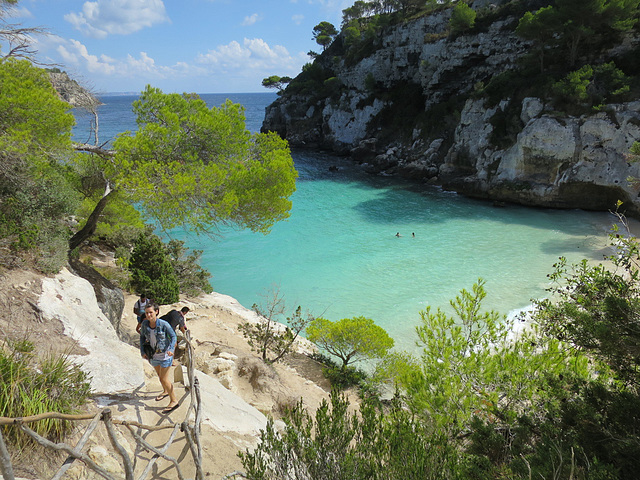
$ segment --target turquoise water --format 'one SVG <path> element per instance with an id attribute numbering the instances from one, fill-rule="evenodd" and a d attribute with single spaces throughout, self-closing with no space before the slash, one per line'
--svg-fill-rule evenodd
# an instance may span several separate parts
<path id="1" fill-rule="evenodd" d="M 604 213 L 534 209 L 514 206 L 499 208 L 430 187 L 420 186 L 393 178 L 368 175 L 345 159 L 310 151 L 294 151 L 293 156 L 300 175 L 289 220 L 276 224 L 268 236 L 224 228 L 219 239 L 191 235 L 183 231 L 172 232 L 175 237 L 186 240 L 188 247 L 203 250 L 202 265 L 213 273 L 212 283 L 215 290 L 234 297 L 247 307 L 262 300 L 266 291 L 277 284 L 292 310 L 297 306 L 333 320 L 358 315 L 372 318 L 392 335 L 400 348 L 410 348 L 414 343 L 414 327 L 419 323 L 419 311 L 428 306 L 444 306 L 463 288 L 469 289 L 479 277 L 485 278 L 488 294 L 485 306 L 507 313 L 528 306 L 533 298 L 544 297 L 553 263 L 562 255 L 576 261 L 582 258 L 601 260 L 606 243 L 606 231 L 613 219 Z M 104 138 L 110 127 L 115 131 L 135 128 L 131 115 L 125 111 L 132 98 L 104 97 L 106 104 L 101 120 Z M 242 99 L 242 95 L 228 95 L 233 100 L 247 105 L 248 128 L 255 131 L 259 128 L 266 105 L 275 98 L 273 94 L 253 94 Z M 210 105 L 220 104 L 226 96 L 204 95 Z M 339 166 L 338 172 L 329 172 L 329 165 Z"/>

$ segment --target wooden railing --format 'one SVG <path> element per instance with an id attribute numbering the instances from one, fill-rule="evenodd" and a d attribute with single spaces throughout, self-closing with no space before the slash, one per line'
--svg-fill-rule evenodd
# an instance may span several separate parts
<path id="1" fill-rule="evenodd" d="M 123 446 L 119 443 L 114 425 L 122 425 L 127 429 L 139 449 L 154 453 L 137 480 L 147 479 L 157 459 L 162 458 L 172 463 L 178 480 L 186 480 L 177 459 L 166 454 L 180 429 L 188 443 L 195 468 L 195 480 L 204 480 L 202 464 L 202 449 L 200 440 L 202 413 L 199 382 L 195 375 L 193 347 L 188 329 L 185 336 L 187 347 L 185 353 L 189 384 L 184 386 L 189 389 L 190 403 L 182 423 L 151 426 L 136 422 L 112 418 L 112 411 L 108 407 L 95 414 L 72 415 L 55 412 L 49 412 L 33 416 L 16 418 L 0 417 L 0 425 L 12 425 L 21 430 L 39 444 L 53 450 L 66 453 L 67 458 L 51 479 L 60 480 L 66 472 L 76 460 L 83 462 L 85 466 L 107 480 L 118 480 L 113 475 L 98 464 L 82 451 L 85 445 L 101 421 L 104 425 L 112 445 L 121 458 L 126 480 L 134 480 L 134 462 Z M 63 443 L 53 443 L 31 429 L 26 425 L 46 419 L 59 419 L 69 421 L 91 420 L 78 443 L 74 447 Z M 0 429 L 0 471 L 6 480 L 15 480 L 11 460 Z M 139 430 L 156 431 L 165 429 L 173 429 L 165 445 L 160 448 L 155 447 L 146 441 Z M 194 420 L 190 422 L 191 412 L 195 412 Z"/>

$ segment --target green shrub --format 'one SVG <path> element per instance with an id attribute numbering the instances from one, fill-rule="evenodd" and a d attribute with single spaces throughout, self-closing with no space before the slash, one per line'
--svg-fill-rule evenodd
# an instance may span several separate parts
<path id="1" fill-rule="evenodd" d="M 143 234 L 137 238 L 129 263 L 129 270 L 131 274 L 131 286 L 138 293 L 145 293 L 159 304 L 170 304 L 179 301 L 179 283 L 166 248 L 158 236 L 151 234 Z"/>
<path id="2" fill-rule="evenodd" d="M 2 170 L 0 177 L 0 234 L 13 248 L 15 256 L 29 259 L 44 257 L 70 236 L 66 220 L 75 212 L 79 199 L 71 180 L 73 176 L 68 166 L 56 162 L 57 158 L 67 158 L 71 153 L 70 133 L 74 121 L 67 104 L 60 99 L 53 89 L 47 72 L 34 66 L 26 60 L 8 58 L 0 64 L 0 159 Z M 61 265 L 58 257 L 44 266 L 34 261 L 36 267 L 49 271 L 56 271 Z"/>
<path id="3" fill-rule="evenodd" d="M 14 418 L 35 415 L 47 412 L 56 412 L 69 414 L 76 413 L 79 407 L 85 403 L 90 393 L 90 386 L 86 374 L 68 360 L 68 354 L 50 355 L 39 358 L 33 353 L 34 347 L 30 341 L 25 339 L 17 341 L 8 342 L 0 348 L 0 416 Z M 45 419 L 29 426 L 39 434 L 54 441 L 60 440 L 71 428 L 70 422 L 54 419 Z M 9 442 L 21 448 L 32 441 L 25 436 L 14 426 L 3 426 L 2 433 Z"/>
<path id="4" fill-rule="evenodd" d="M 167 252 L 170 258 L 173 268 L 178 280 L 180 292 L 192 296 L 197 296 L 203 293 L 211 293 L 213 290 L 209 281 L 211 274 L 200 266 L 199 262 L 203 252 L 202 250 L 195 250 L 189 253 L 183 241 L 175 240 L 171 240 L 167 246 Z"/>
<path id="5" fill-rule="evenodd" d="M 445 478 L 465 478 L 456 475 L 457 470 L 455 453 L 447 439 L 416 421 L 415 417 L 405 409 L 399 400 L 394 399 L 389 407 L 385 408 L 373 399 L 366 399 L 357 412 L 351 413 L 346 399 L 333 390 L 330 403 L 324 400 L 313 416 L 307 412 L 300 403 L 286 413 L 284 418 L 285 428 L 276 430 L 272 419 L 268 420 L 267 426 L 261 433 L 260 442 L 256 448 L 239 454 L 249 479 L 288 479 L 295 478 L 369 480 L 439 480 Z"/>
<path id="6" fill-rule="evenodd" d="M 344 42 L 345 46 L 349 47 L 356 44 L 359 41 L 361 34 L 360 30 L 354 26 L 349 26 L 343 30 Z"/>
<path id="7" fill-rule="evenodd" d="M 34 266 L 46 273 L 56 273 L 66 260 L 67 246 L 70 234 L 64 219 L 74 212 L 77 197 L 70 189 L 59 169 L 51 167 L 47 173 L 40 178 L 29 177 L 34 174 L 25 168 L 20 174 L 22 178 L 14 179 L 13 185 L 8 177 L 3 177 L 0 181 L 0 237 L 6 238 L 14 254 L 23 258 L 28 257 L 35 259 Z M 12 160 L 6 158 L 2 159 L 10 165 Z M 21 171 L 23 166 L 16 166 Z"/>
<path id="8" fill-rule="evenodd" d="M 474 27 L 476 16 L 476 12 L 468 5 L 462 1 L 458 1 L 453 9 L 449 24 L 452 34 L 456 35 Z"/>
<path id="9" fill-rule="evenodd" d="M 350 366 L 343 369 L 330 357 L 320 353 L 314 353 L 311 357 L 325 366 L 322 369 L 323 374 L 330 382 L 333 388 L 336 388 L 341 390 L 356 386 L 363 388 L 367 388 L 366 383 L 368 377 L 367 373 L 360 369 Z"/>
<path id="10" fill-rule="evenodd" d="M 346 371 L 349 364 L 362 360 L 383 358 L 394 345 L 394 341 L 383 328 L 375 324 L 374 320 L 361 316 L 346 318 L 334 322 L 320 317 L 313 319 L 306 329 L 307 338 L 324 350 L 342 361 L 341 370 Z"/>
<path id="11" fill-rule="evenodd" d="M 331 77 L 323 81 L 325 93 L 326 91 L 327 96 L 331 96 L 336 94 L 340 92 L 343 84 L 339 78 L 335 77 Z"/>
<path id="12" fill-rule="evenodd" d="M 92 238 L 105 244 L 113 248 L 120 246 L 125 246 L 132 248 L 134 243 L 140 234 L 146 232 L 151 232 L 150 227 L 145 224 L 139 211 L 125 201 L 122 195 L 116 193 L 108 203 L 102 213 Z M 88 218 L 102 194 L 102 185 L 98 185 L 93 191 L 87 192 L 87 196 L 83 201 L 78 214 L 80 218 Z"/>
<path id="13" fill-rule="evenodd" d="M 290 316 L 286 316 L 286 307 L 285 300 L 277 286 L 265 294 L 265 301 L 263 305 L 254 304 L 253 309 L 258 316 L 258 322 L 244 322 L 239 325 L 239 329 L 243 334 L 252 350 L 261 355 L 263 361 L 269 364 L 274 363 L 288 355 L 299 335 L 313 318 L 310 314 L 303 315 L 299 305 Z M 283 330 L 282 325 L 286 326 Z"/>
<path id="14" fill-rule="evenodd" d="M 587 91 L 594 73 L 593 69 L 591 65 L 585 65 L 585 66 L 568 74 L 560 81 L 553 85 L 553 92 L 558 96 L 561 101 L 582 103 L 586 103 L 589 98 Z"/>
<path id="15" fill-rule="evenodd" d="M 576 104 L 586 107 L 593 107 L 613 101 L 624 100 L 630 89 L 631 79 L 624 74 L 612 61 L 598 66 L 586 65 L 579 69 L 569 73 L 562 79 L 553 85 L 553 92 L 556 96 L 557 104 L 572 113 L 572 107 Z"/>

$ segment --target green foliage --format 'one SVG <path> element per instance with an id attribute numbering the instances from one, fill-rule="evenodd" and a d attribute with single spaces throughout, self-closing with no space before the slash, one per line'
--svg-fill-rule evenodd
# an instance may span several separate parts
<path id="1" fill-rule="evenodd" d="M 324 400 L 313 417 L 299 404 L 286 414 L 284 431 L 280 434 L 274 427 L 273 420 L 269 419 L 265 430 L 261 432 L 261 441 L 256 449 L 239 454 L 249 480 L 293 480 L 302 478 L 344 480 L 426 480 L 447 478 L 456 468 L 456 459 L 447 440 L 440 436 L 432 434 L 407 411 L 398 400 L 394 400 L 387 412 L 372 400 L 365 400 L 357 413 L 349 414 L 347 400 L 334 391 L 331 395 L 331 405 Z"/>
<path id="2" fill-rule="evenodd" d="M 361 32 L 359 28 L 354 25 L 350 25 L 343 30 L 344 40 L 344 45 L 348 47 L 356 44 L 358 40 L 359 40 L 361 36 Z"/>
<path id="3" fill-rule="evenodd" d="M 68 229 L 64 218 L 75 212 L 78 198 L 72 187 L 70 169 L 57 161 L 71 154 L 70 132 L 74 121 L 73 116 L 67 113 L 68 105 L 58 98 L 44 70 L 34 67 L 29 61 L 10 58 L 0 62 L 0 161 L 2 165 L 0 179 L 0 238 L 6 239 L 12 246 L 15 254 L 33 255 L 39 268 L 47 272 L 55 271 L 65 262 L 65 249 L 60 247 L 67 241 Z"/>
<path id="4" fill-rule="evenodd" d="M 302 71 L 289 85 L 286 91 L 289 95 L 299 94 L 310 96 L 309 104 L 313 104 L 316 99 L 322 98 L 331 97 L 333 85 L 329 84 L 325 86 L 325 81 L 336 76 L 331 69 L 325 68 L 318 62 L 303 64 Z"/>
<path id="5" fill-rule="evenodd" d="M 324 365 L 322 370 L 323 374 L 330 382 L 333 388 L 341 389 L 345 389 L 356 386 L 368 389 L 368 385 L 364 382 L 368 379 L 368 375 L 362 370 L 350 366 L 343 369 L 330 357 L 319 353 L 312 355 L 311 357 Z"/>
<path id="6" fill-rule="evenodd" d="M 543 376 L 557 374 L 587 375 L 587 359 L 568 355 L 557 340 L 543 338 L 524 332 L 516 339 L 508 339 L 513 324 L 495 311 L 481 312 L 481 305 L 486 293 L 480 279 L 470 292 L 464 289 L 451 304 L 455 317 L 438 308 L 435 312 L 429 307 L 421 313 L 422 325 L 416 328 L 422 352 L 420 359 L 395 360 L 395 381 L 407 390 L 409 404 L 433 425 L 454 438 L 467 427 L 473 416 L 505 420 L 519 414 L 525 403 L 531 415 L 543 415 L 546 399 L 539 396 L 538 387 Z"/>
<path id="7" fill-rule="evenodd" d="M 598 357 L 611 368 L 619 379 L 629 385 L 637 385 L 640 378 L 640 353 L 636 347 L 640 339 L 640 333 L 636 329 L 640 312 L 640 288 L 638 280 L 639 273 L 632 261 L 636 261 L 637 243 L 619 243 L 621 239 L 615 239 L 622 256 L 611 259 L 623 269 L 619 272 L 609 270 L 603 264 L 592 266 L 585 260 L 569 269 L 563 257 L 555 266 L 556 269 L 550 278 L 561 283 L 554 289 L 555 301 L 543 300 L 538 303 L 539 314 L 537 318 L 546 332 Z M 629 247 L 630 251 L 626 253 L 623 249 Z"/>
<path id="8" fill-rule="evenodd" d="M 299 305 L 291 316 L 285 317 L 286 307 L 284 298 L 277 288 L 267 293 L 265 305 L 261 306 L 254 303 L 253 308 L 259 318 L 257 322 L 244 322 L 239 325 L 239 329 L 247 339 L 252 350 L 258 352 L 266 363 L 275 363 L 289 353 L 296 339 L 313 318 L 310 314 L 304 315 Z"/>
<path id="9" fill-rule="evenodd" d="M 640 4 L 640 0 L 557 0 L 554 5 L 546 6 L 532 13 L 528 12 L 522 17 L 516 32 L 524 38 L 534 41 L 537 51 L 540 56 L 542 70 L 544 70 L 544 55 L 546 49 L 557 49 L 563 52 L 565 61 L 570 67 L 574 67 L 580 55 L 585 54 L 592 59 L 601 47 L 605 47 L 622 33 L 631 30 L 637 21 Z M 585 44 L 589 46 L 589 50 L 585 49 Z"/>
<path id="10" fill-rule="evenodd" d="M 458 1 L 453 9 L 449 24 L 452 34 L 456 35 L 470 29 L 475 25 L 476 13 L 469 5 L 462 1 Z"/>
<path id="11" fill-rule="evenodd" d="M 575 105 L 586 107 L 596 107 L 604 103 L 622 100 L 629 91 L 631 80 L 622 71 L 617 68 L 612 61 L 598 66 L 586 65 L 579 69 L 568 74 L 561 80 L 553 85 L 553 91 L 556 96 L 556 102 L 565 109 L 571 112 L 575 109 Z"/>
<path id="12" fill-rule="evenodd" d="M 327 21 L 323 21 L 316 25 L 313 29 L 313 38 L 318 44 L 322 46 L 324 50 L 329 46 L 338 33 L 334 25 Z"/>
<path id="13" fill-rule="evenodd" d="M 220 107 L 210 108 L 195 94 L 165 94 L 158 90 L 148 86 L 133 106 L 139 128 L 135 135 L 123 134 L 113 143 L 117 153 L 114 159 L 102 165 L 107 177 L 128 195 L 143 212 L 159 221 L 162 227 L 189 226 L 192 231 L 203 232 L 218 224 L 232 224 L 266 233 L 276 221 L 287 218 L 291 204 L 289 197 L 295 189 L 296 174 L 287 143 L 274 134 L 251 134 L 245 127 L 243 106 L 228 101 Z"/>
<path id="14" fill-rule="evenodd" d="M 547 47 L 547 43 L 560 28 L 560 20 L 552 6 L 548 6 L 542 8 L 535 12 L 526 12 L 520 20 L 516 30 L 516 34 L 525 39 L 533 41 L 540 63 L 540 71 L 544 73 L 545 67 L 545 54 Z"/>
<path id="15" fill-rule="evenodd" d="M 549 433 L 550 440 L 546 442 L 549 449 L 554 447 L 566 455 L 570 448 L 580 449 L 577 466 L 589 472 L 589 478 L 633 478 L 640 467 L 640 440 L 637 433 L 640 425 L 638 380 L 640 371 L 640 357 L 637 352 L 640 297 L 638 262 L 640 250 L 637 239 L 629 234 L 626 220 L 619 215 L 620 224 L 628 231 L 623 236 L 616 225 L 611 238 L 615 252 L 609 258 L 616 268 L 608 269 L 601 265 L 590 265 L 585 261 L 570 267 L 561 258 L 550 277 L 557 285 L 552 289 L 554 301 L 545 300 L 538 302 L 536 319 L 547 333 L 565 341 L 574 348 L 600 360 L 610 368 L 610 373 L 601 365 L 594 379 L 586 382 L 567 379 L 555 388 L 560 398 L 571 396 L 569 401 L 559 402 L 557 408 L 549 413 L 548 420 L 543 426 Z M 542 470 L 546 464 L 540 460 Z M 614 382 L 608 375 L 613 375 Z"/>
<path id="16" fill-rule="evenodd" d="M 0 100 L 0 150 L 5 154 L 44 163 L 58 153 L 70 151 L 70 135 L 74 120 L 72 115 L 68 113 L 68 105 L 58 98 L 49 80 L 47 73 L 42 69 L 35 67 L 28 61 L 9 58 L 0 63 L 0 82 L 3 94 Z"/>
<path id="17" fill-rule="evenodd" d="M 45 412 L 76 413 L 78 408 L 84 404 L 90 393 L 90 386 L 86 375 L 78 366 L 71 363 L 66 354 L 38 357 L 33 352 L 33 343 L 24 339 L 4 344 L 0 349 L 0 416 L 14 418 L 40 414 Z M 71 423 L 61 420 L 49 419 L 35 423 L 31 426 L 37 433 L 54 441 L 60 440 L 72 427 Z M 2 426 L 2 435 L 10 442 L 21 449 L 32 441 L 28 438 L 22 435 L 15 426 Z"/>
<path id="18" fill-rule="evenodd" d="M 344 26 L 342 32 L 343 44 L 346 50 L 344 56 L 345 62 L 349 65 L 353 65 L 363 59 L 368 57 L 378 50 L 381 46 L 381 30 L 391 23 L 389 15 L 374 15 L 366 18 L 354 20 Z"/>
<path id="19" fill-rule="evenodd" d="M 585 103 L 588 99 L 587 89 L 593 76 L 593 68 L 589 65 L 587 65 L 578 70 L 570 73 L 562 81 L 555 84 L 554 89 L 555 93 L 569 101 L 573 101 L 581 103 Z"/>
<path id="20" fill-rule="evenodd" d="M 323 82 L 326 90 L 329 95 L 333 95 L 341 91 L 343 85 L 340 79 L 336 77 L 330 77 Z"/>
<path id="21" fill-rule="evenodd" d="M 638 303 L 638 243 L 634 237 L 615 233 L 612 238 L 616 251 L 609 259 L 617 269 L 610 270 L 601 265 L 590 265 L 585 261 L 571 267 L 561 258 L 550 277 L 558 285 L 552 289 L 550 298 L 537 302 L 534 320 L 540 323 L 543 332 L 560 339 L 570 355 L 586 353 L 593 359 L 587 376 L 572 371 L 549 373 L 537 381 L 537 396 L 544 400 L 542 414 L 536 415 L 530 404 L 516 417 L 502 425 L 499 436 L 492 419 L 476 419 L 469 452 L 485 460 L 484 471 L 490 478 L 498 472 L 510 471 L 520 478 L 634 478 L 640 466 L 639 409 L 637 335 Z M 621 216 L 621 224 L 627 225 Z"/>
<path id="22" fill-rule="evenodd" d="M 640 249 L 635 239 L 620 235 L 614 238 L 618 249 L 612 259 L 621 272 L 608 272 L 601 266 L 578 265 L 572 274 L 561 261 L 551 279 L 560 283 L 551 300 L 539 301 L 533 319 L 541 323 L 542 330 L 531 329 L 510 337 L 513 325 L 494 311 L 484 312 L 481 307 L 485 294 L 482 280 L 451 302 L 452 316 L 441 309 L 421 311 L 422 325 L 416 329 L 423 354 L 417 359 L 405 354 L 386 355 L 381 378 L 392 378 L 405 395 L 406 405 L 397 398 L 386 409 L 366 398 L 359 411 L 349 416 L 345 399 L 332 394 L 331 411 L 325 403 L 314 418 L 298 406 L 285 416 L 286 429 L 278 434 L 270 422 L 257 449 L 240 455 L 251 479 L 292 478 L 441 478 L 514 479 L 551 478 L 598 479 L 635 478 L 640 465 L 640 398 L 638 392 L 637 320 Z"/>
<path id="23" fill-rule="evenodd" d="M 195 250 L 189 253 L 183 241 L 175 240 L 171 240 L 166 247 L 167 253 L 171 261 L 173 269 L 178 280 L 180 292 L 192 296 L 197 296 L 203 293 L 211 293 L 213 290 L 209 281 L 211 274 L 202 268 L 199 264 L 203 251 L 199 250 Z"/>
<path id="24" fill-rule="evenodd" d="M 277 88 L 278 92 L 282 92 L 284 86 L 292 81 L 291 77 L 286 76 L 282 77 L 275 75 L 267 77 L 262 80 L 262 86 L 266 88 Z"/>
<path id="25" fill-rule="evenodd" d="M 366 359 L 381 358 L 393 347 L 394 341 L 383 328 L 375 324 L 373 320 L 359 316 L 351 318 L 346 318 L 335 322 L 322 318 L 317 318 L 312 321 L 307 328 L 307 338 L 331 354 L 342 360 L 341 370 L 345 370 L 350 363 Z"/>
<path id="26" fill-rule="evenodd" d="M 136 241 L 131 256 L 128 267 L 131 274 L 131 286 L 136 292 L 144 293 L 159 304 L 170 304 L 179 301 L 179 283 L 167 251 L 160 238 L 152 234 L 141 234 Z"/>
<path id="27" fill-rule="evenodd" d="M 93 236 L 93 240 L 101 242 L 113 248 L 122 247 L 132 248 L 139 235 L 147 230 L 146 226 L 139 211 L 134 206 L 127 202 L 123 195 L 117 191 L 115 195 L 105 208 L 102 214 Z M 101 195 L 98 191 L 94 190 L 87 195 L 82 203 L 78 214 L 80 218 L 88 218 L 99 199 Z"/>

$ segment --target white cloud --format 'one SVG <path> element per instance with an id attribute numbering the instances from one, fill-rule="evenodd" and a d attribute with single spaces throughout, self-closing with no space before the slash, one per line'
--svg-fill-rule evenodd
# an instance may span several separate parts
<path id="1" fill-rule="evenodd" d="M 87 78 L 102 91 L 129 91 L 141 89 L 147 83 L 166 89 L 184 91 L 259 91 L 261 79 L 272 74 L 295 76 L 308 58 L 302 51 L 292 55 L 285 47 L 278 45 L 270 46 L 263 39 L 257 38 L 233 41 L 215 48 L 190 60 L 186 59 L 170 65 L 163 64 L 158 57 L 151 56 L 148 51 L 131 51 L 114 57 L 93 52 L 78 40 L 66 39 L 52 35 L 46 39 L 46 43 L 39 44 L 38 49 L 42 55 L 47 55 L 45 51 L 56 52 L 53 59 L 50 54 L 46 59 L 58 64 L 77 78 Z"/>
<path id="2" fill-rule="evenodd" d="M 58 37 L 59 41 L 56 50 L 62 59 L 65 66 L 71 66 L 79 72 L 87 72 L 95 76 L 103 76 L 109 78 L 122 78 L 143 79 L 147 84 L 154 80 L 175 77 L 185 77 L 202 74 L 204 70 L 200 67 L 194 67 L 184 62 L 179 62 L 171 67 L 157 64 L 154 58 L 150 57 L 146 52 L 141 52 L 136 56 L 128 53 L 124 59 L 115 59 L 105 55 L 93 55 L 89 53 L 87 47 L 77 40 L 64 40 Z"/>
<path id="3" fill-rule="evenodd" d="M 242 23 L 243 26 L 249 26 L 254 24 L 258 21 L 263 19 L 262 18 L 259 14 L 255 13 L 253 14 L 245 17 L 243 22 Z"/>
<path id="4" fill-rule="evenodd" d="M 222 45 L 213 50 L 209 50 L 208 54 L 201 54 L 197 57 L 196 61 L 201 64 L 207 64 L 226 69 L 245 70 L 284 69 L 289 70 L 299 68 L 300 62 L 300 58 L 294 58 L 285 47 L 278 45 L 271 47 L 262 39 L 257 38 L 251 39 L 244 38 L 242 46 L 238 41 L 233 41 L 226 45 Z"/>
<path id="5" fill-rule="evenodd" d="M 96 1 L 87 1 L 83 4 L 82 11 L 77 13 L 72 12 L 64 16 L 65 20 L 71 24 L 78 30 L 92 37 L 99 38 L 104 38 L 111 34 L 126 35 L 168 20 L 163 0 L 98 0 Z"/>
<path id="6" fill-rule="evenodd" d="M 292 16 L 292 20 L 296 25 L 300 25 L 304 19 L 305 18 L 304 15 L 300 14 L 297 14 Z"/>
<path id="7" fill-rule="evenodd" d="M 78 67 L 83 67 L 91 73 L 94 73 L 110 75 L 116 72 L 115 60 L 105 55 L 98 56 L 89 54 L 87 47 L 77 40 L 70 39 L 66 44 L 60 44 L 56 49 L 58 53 L 66 63 Z"/>

